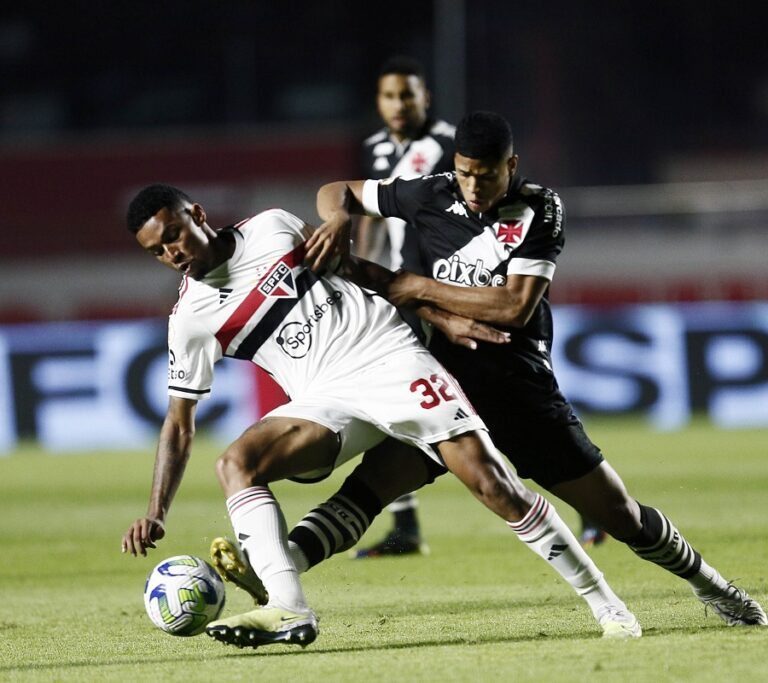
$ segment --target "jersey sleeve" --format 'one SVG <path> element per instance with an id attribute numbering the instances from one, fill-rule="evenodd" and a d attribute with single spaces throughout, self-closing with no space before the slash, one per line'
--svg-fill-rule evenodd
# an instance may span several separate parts
<path id="1" fill-rule="evenodd" d="M 255 253 L 266 260 L 277 258 L 300 247 L 310 236 L 312 229 L 300 218 L 282 209 L 268 209 L 244 224 L 241 229 L 248 251 Z"/>
<path id="2" fill-rule="evenodd" d="M 561 200 L 557 193 L 545 189 L 533 208 L 534 214 L 530 227 L 522 243 L 513 253 L 507 265 L 507 274 L 534 275 L 552 281 L 555 271 L 557 258 L 561 252 L 564 244 L 565 211 Z"/>
<path id="3" fill-rule="evenodd" d="M 399 177 L 382 180 L 368 180 L 364 183 L 362 197 L 363 207 L 367 214 L 376 217 L 396 217 L 413 224 L 422 200 L 429 194 L 428 183 L 429 177 L 420 177 L 405 179 Z"/>
<path id="4" fill-rule="evenodd" d="M 215 336 L 202 325 L 201 321 L 190 315 L 174 315 L 169 318 L 168 339 L 169 358 L 168 363 L 168 395 L 199 400 L 209 398 L 213 381 L 215 362 L 221 358 L 221 350 Z"/>

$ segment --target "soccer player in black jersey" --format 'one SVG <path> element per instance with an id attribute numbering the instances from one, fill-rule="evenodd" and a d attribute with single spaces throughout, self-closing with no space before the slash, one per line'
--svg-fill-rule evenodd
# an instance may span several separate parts
<path id="1" fill-rule="evenodd" d="M 395 177 L 409 178 L 453 170 L 453 145 L 454 127 L 444 121 L 431 118 L 428 114 L 431 96 L 426 84 L 424 70 L 420 63 L 410 57 L 396 56 L 386 61 L 379 71 L 376 96 L 377 110 L 384 126 L 363 142 L 363 172 L 366 177 L 376 179 Z M 356 225 L 355 255 L 394 269 L 402 267 L 417 274 L 423 272 L 415 229 L 399 218 L 378 219 L 382 226 L 371 225 L 376 220 L 363 215 Z M 417 514 L 416 494 L 410 493 L 399 498 L 387 507 L 393 514 L 393 527 L 382 540 L 369 547 L 355 550 L 354 557 L 363 558 L 428 552 L 422 537 Z M 414 313 L 406 312 L 403 316 L 420 338 L 424 340 L 420 319 Z"/>
<path id="2" fill-rule="evenodd" d="M 516 467 L 521 477 L 530 478 L 598 523 L 607 532 L 643 558 L 688 581 L 696 596 L 730 625 L 768 625 L 768 619 L 759 604 L 709 566 L 663 513 L 630 497 L 620 477 L 589 438 L 555 380 L 550 357 L 553 330 L 548 294 L 558 257 L 564 245 L 565 211 L 557 193 L 520 177 L 508 122 L 493 112 L 475 112 L 463 118 L 456 132 L 455 172 L 407 180 L 334 182 L 318 192 L 318 211 L 324 223 L 308 243 L 307 259 L 319 268 L 333 253 L 348 250 L 350 213 L 401 217 L 417 227 L 420 249 L 431 266 L 431 278 L 406 272 L 384 273 L 377 266 L 362 264 L 370 286 L 375 287 L 398 306 L 426 303 L 494 325 L 511 333 L 511 344 L 496 346 L 480 343 L 476 352 L 450 343 L 437 332 L 429 348 L 456 378 L 488 426 L 495 443 Z"/>

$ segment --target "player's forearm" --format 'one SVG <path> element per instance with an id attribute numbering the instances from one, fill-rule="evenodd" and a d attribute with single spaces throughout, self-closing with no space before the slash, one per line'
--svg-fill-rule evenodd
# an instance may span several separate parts
<path id="1" fill-rule="evenodd" d="M 351 215 L 364 215 L 363 207 L 346 181 L 338 181 L 321 186 L 317 196 L 316 205 L 318 214 L 324 222 L 339 221 L 348 221 Z"/>
<path id="2" fill-rule="evenodd" d="M 168 510 L 181 482 L 190 453 L 194 434 L 194 427 L 180 425 L 170 420 L 166 419 L 161 429 L 157 449 L 151 495 L 146 516 L 164 523 Z"/>
<path id="3" fill-rule="evenodd" d="M 529 319 L 532 308 L 527 305 L 524 297 L 517 295 L 504 287 L 459 287 L 438 282 L 432 279 L 406 272 L 401 272 L 396 275 L 388 285 L 389 299 L 398 305 L 412 305 L 418 301 L 428 303 L 453 313 L 484 322 L 513 327 L 523 327 Z"/>
<path id="4" fill-rule="evenodd" d="M 341 269 L 337 272 L 347 279 L 364 288 L 369 289 L 386 298 L 388 298 L 390 284 L 396 276 L 396 274 L 384 267 L 359 257 L 348 257 L 344 261 Z"/>

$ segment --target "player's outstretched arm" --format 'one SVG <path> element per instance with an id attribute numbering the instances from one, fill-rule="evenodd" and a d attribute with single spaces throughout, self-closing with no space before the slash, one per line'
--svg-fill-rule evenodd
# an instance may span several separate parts
<path id="1" fill-rule="evenodd" d="M 362 190 L 365 180 L 339 181 L 321 186 L 317 196 L 317 211 L 323 222 L 308 240 L 305 260 L 313 271 L 318 272 L 328 265 L 331 259 L 337 255 L 346 256 L 350 250 L 351 228 L 351 215 L 365 215 L 362 203 Z"/>
<path id="2" fill-rule="evenodd" d="M 165 520 L 168 510 L 181 481 L 189 457 L 195 429 L 196 400 L 171 397 L 166 416 L 160 431 L 155 461 L 153 480 L 147 514 L 134 521 L 123 536 L 121 547 L 123 553 L 146 556 L 148 548 L 156 548 L 155 542 L 165 536 Z"/>
<path id="3" fill-rule="evenodd" d="M 396 306 L 412 305 L 416 302 L 428 303 L 453 313 L 488 323 L 521 328 L 527 323 L 549 284 L 545 278 L 531 275 L 509 275 L 504 287 L 462 287 L 443 283 L 405 271 L 400 271 L 389 281 L 387 298 Z"/>
<path id="4" fill-rule="evenodd" d="M 421 318 L 437 327 L 453 343 L 472 349 L 476 349 L 478 341 L 500 344 L 508 343 L 511 339 L 508 333 L 468 317 L 449 312 L 432 305 L 415 300 L 407 303 Z M 374 291 L 388 299 L 391 284 L 401 275 L 380 265 L 358 257 L 349 256 L 342 261 L 337 273 L 361 286 Z"/>

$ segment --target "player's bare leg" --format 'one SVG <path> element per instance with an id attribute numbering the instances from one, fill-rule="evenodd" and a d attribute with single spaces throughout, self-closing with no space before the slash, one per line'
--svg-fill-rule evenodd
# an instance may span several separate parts
<path id="1" fill-rule="evenodd" d="M 286 523 L 279 505 L 268 486 L 270 482 L 329 465 L 333 462 L 339 448 L 338 436 L 321 425 L 305 420 L 286 418 L 272 418 L 260 422 L 249 429 L 227 449 L 217 462 L 217 475 L 227 498 L 227 505 L 235 534 L 247 560 L 269 596 L 267 605 L 248 612 L 212 622 L 205 630 L 209 635 L 225 643 L 254 647 L 275 642 L 297 643 L 303 646 L 312 642 L 317 636 L 317 619 L 307 604 L 299 579 L 298 573 L 288 550 Z"/>
<path id="2" fill-rule="evenodd" d="M 698 599 L 729 625 L 768 625 L 768 618 L 760 605 L 745 592 L 723 578 L 718 571 L 706 563 L 666 516 L 656 509 L 639 503 L 629 496 L 620 477 L 607 462 L 603 461 L 598 467 L 582 478 L 554 485 L 550 491 L 593 520 L 615 538 L 625 543 L 641 558 L 652 562 L 687 581 Z"/>
<path id="3" fill-rule="evenodd" d="M 607 638 L 624 638 L 639 637 L 642 633 L 639 623 L 608 585 L 602 574 L 582 548 L 576 538 L 551 505 L 541 496 L 526 488 L 502 458 L 485 432 L 475 432 L 450 439 L 439 444 L 438 449 L 448 469 L 460 479 L 484 505 L 500 516 L 525 544 L 555 569 L 588 604 Z"/>

